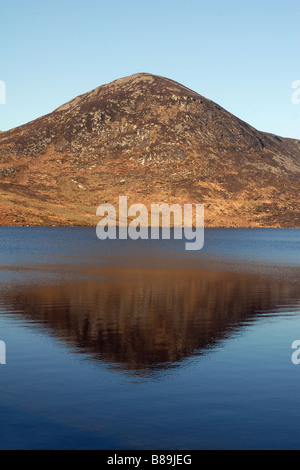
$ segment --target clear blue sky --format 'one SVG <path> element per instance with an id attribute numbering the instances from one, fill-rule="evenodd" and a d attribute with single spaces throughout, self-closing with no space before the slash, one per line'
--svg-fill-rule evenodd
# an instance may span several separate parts
<path id="1" fill-rule="evenodd" d="M 172 78 L 214 101 L 258 129 L 289 137 L 300 138 L 300 105 L 291 104 L 292 82 L 300 79 L 300 0 L 8 0 L 0 0 L 1 25 L 0 30 L 0 80 L 5 81 L 7 89 L 7 105 L 0 105 L 0 130 L 6 130 L 34 119 L 53 110 L 61 104 L 78 95 L 117 78 L 139 72 L 148 72 Z"/>

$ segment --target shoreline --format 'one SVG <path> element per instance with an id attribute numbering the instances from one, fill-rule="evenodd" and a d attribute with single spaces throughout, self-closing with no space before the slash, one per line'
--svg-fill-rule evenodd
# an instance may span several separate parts
<path id="1" fill-rule="evenodd" d="M 96 230 L 97 224 L 64 224 L 50 225 L 46 225 L 38 224 L 40 225 L 33 224 L 29 225 L 21 224 L 5 225 L 7 224 L 0 224 L 0 228 L 11 228 L 15 227 L 46 228 L 93 228 L 93 226 Z M 240 227 L 234 226 L 213 226 L 209 225 L 204 227 L 204 229 L 238 229 L 236 230 L 244 229 L 266 229 L 299 230 L 300 227 L 282 226 L 277 225 L 275 226 L 238 226 Z M 196 226 L 193 225 L 192 228 L 196 230 Z M 116 228 L 119 228 L 118 224 Z M 175 227 L 171 226 L 171 229 Z M 152 229 L 149 226 L 148 229 Z M 161 226 L 158 228 L 162 228 Z M 181 228 L 184 229 L 184 227 Z"/>

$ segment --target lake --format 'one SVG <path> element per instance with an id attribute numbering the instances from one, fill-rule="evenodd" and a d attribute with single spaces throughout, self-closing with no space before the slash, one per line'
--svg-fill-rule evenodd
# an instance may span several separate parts
<path id="1" fill-rule="evenodd" d="M 300 229 L 205 229 L 205 248 L 199 252 L 185 252 L 183 240 L 99 241 L 93 228 L 0 227 L 0 339 L 6 343 L 6 365 L 0 365 L 1 398 L 0 403 L 0 449 L 156 449 L 299 449 L 299 412 L 300 366 L 292 363 L 292 343 L 300 338 Z"/>

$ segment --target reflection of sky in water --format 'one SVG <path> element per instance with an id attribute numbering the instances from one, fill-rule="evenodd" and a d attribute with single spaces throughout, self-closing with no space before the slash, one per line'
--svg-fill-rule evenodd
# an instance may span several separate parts
<path id="1" fill-rule="evenodd" d="M 298 329 L 299 317 L 292 317 L 283 323 L 280 317 L 250 325 L 241 333 L 201 358 L 192 358 L 178 369 L 166 371 L 158 376 L 139 377 L 121 374 L 103 364 L 89 361 L 85 355 L 73 354 L 72 350 L 64 348 L 55 337 L 37 333 L 25 324 L 16 326 L 8 317 L 0 319 L 1 331 L 7 333 L 8 365 L 0 370 L 2 387 L 0 408 L 1 424 L 6 431 L 0 437 L 0 448 L 30 448 L 171 449 L 212 449 L 299 448 L 299 421 L 300 415 L 298 403 L 299 371 L 290 361 L 290 345 L 295 336 L 293 332 Z"/>

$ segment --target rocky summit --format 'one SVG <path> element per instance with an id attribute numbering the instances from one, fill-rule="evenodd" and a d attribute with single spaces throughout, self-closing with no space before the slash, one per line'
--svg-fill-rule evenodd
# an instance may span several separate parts
<path id="1" fill-rule="evenodd" d="M 120 194 L 128 197 L 128 203 L 142 203 L 148 206 L 153 203 L 203 203 L 205 207 L 205 225 L 213 227 L 300 227 L 299 189 L 300 163 L 300 141 L 258 131 L 213 102 L 172 80 L 146 73 L 141 73 L 117 80 L 73 99 L 49 114 L 27 124 L 0 134 L 0 216 L 2 225 L 93 225 L 97 223 L 96 210 L 99 205 L 106 202 L 117 205 Z"/>

